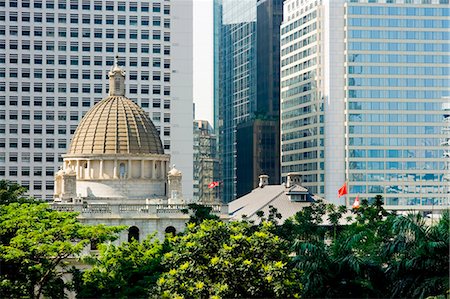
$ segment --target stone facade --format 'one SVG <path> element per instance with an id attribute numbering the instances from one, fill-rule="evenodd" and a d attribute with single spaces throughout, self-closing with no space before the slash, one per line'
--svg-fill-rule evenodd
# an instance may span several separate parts
<path id="1" fill-rule="evenodd" d="M 64 156 L 64 171 L 69 171 L 75 174 L 76 178 L 76 196 L 81 197 L 88 197 L 92 198 L 101 197 L 136 199 L 141 199 L 165 196 L 165 188 L 169 159 L 169 155 L 158 155 L 154 154 L 137 156 L 137 155 L 128 154 L 106 155 L 93 154 L 89 155 L 68 155 Z M 55 184 L 55 198 L 61 197 L 59 183 L 56 179 Z"/>
<path id="2" fill-rule="evenodd" d="M 175 233 L 183 230 L 190 216 L 181 212 L 189 207 L 184 204 L 182 185 L 182 173 L 174 167 L 169 170 L 170 156 L 165 154 L 157 130 L 145 112 L 125 96 L 125 72 L 116 64 L 109 73 L 110 87 L 110 95 L 91 108 L 78 126 L 68 152 L 64 157 L 63 169 L 55 175 L 55 191 L 53 208 L 60 211 L 72 211 L 80 213 L 79 218 L 81 222 L 92 225 L 99 224 L 129 227 L 120 236 L 119 242 L 126 241 L 132 238 L 141 239 L 156 232 L 160 239 L 164 238 L 165 233 Z M 215 205 L 212 210 L 225 219 L 227 215 L 226 206 Z"/>
<path id="3" fill-rule="evenodd" d="M 164 239 L 166 233 L 183 231 L 189 218 L 189 214 L 184 214 L 180 211 L 189 207 L 185 204 L 169 204 L 165 203 L 157 204 L 149 202 L 145 203 L 112 203 L 106 198 L 104 203 L 54 203 L 52 207 L 56 210 L 63 211 L 77 212 L 80 213 L 79 220 L 84 223 L 90 225 L 103 224 L 113 226 L 127 226 L 129 229 L 122 232 L 119 237 L 118 242 L 128 241 L 130 234 L 130 228 L 134 227 L 138 229 L 139 237 L 139 241 L 156 232 L 156 236 L 160 239 Z M 224 205 L 216 204 L 212 206 L 212 212 L 223 220 L 228 220 L 228 206 Z"/>

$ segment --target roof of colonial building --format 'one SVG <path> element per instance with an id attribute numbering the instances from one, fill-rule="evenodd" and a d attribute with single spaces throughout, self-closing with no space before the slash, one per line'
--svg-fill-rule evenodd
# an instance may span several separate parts
<path id="1" fill-rule="evenodd" d="M 263 211 L 267 218 L 271 206 L 275 207 L 282 216 L 282 221 L 284 221 L 288 218 L 294 215 L 304 207 L 309 206 L 314 199 L 309 193 L 307 197 L 307 201 L 298 201 L 300 202 L 291 201 L 289 197 L 289 191 L 302 191 L 309 192 L 305 188 L 295 185 L 289 188 L 282 184 L 280 185 L 266 185 L 262 187 L 257 187 L 248 194 L 241 197 L 229 203 L 229 212 L 232 219 L 241 219 L 244 217 L 249 220 L 257 221 L 260 218 L 255 214 L 259 211 Z"/>
<path id="2" fill-rule="evenodd" d="M 124 85 L 125 73 L 116 63 L 109 74 L 110 78 L 110 95 L 92 107 L 84 117 L 78 126 L 73 137 L 68 153 L 69 155 L 86 154 L 164 154 L 164 152 L 159 134 L 146 112 L 131 100 L 124 96 L 125 87 Z"/>
<path id="3" fill-rule="evenodd" d="M 311 205 L 311 203 L 320 199 L 327 203 L 327 201 L 316 195 L 313 195 L 309 193 L 308 189 L 295 184 L 289 187 L 284 184 L 278 185 L 266 185 L 253 189 L 250 193 L 239 198 L 229 203 L 229 213 L 231 220 L 240 220 L 244 218 L 247 220 L 254 221 L 257 223 L 261 220 L 257 215 L 258 210 L 264 212 L 264 217 L 267 218 L 271 207 L 276 208 L 278 213 L 282 215 L 281 222 L 282 222 L 291 217 L 304 208 Z M 294 199 L 293 195 L 304 195 L 304 200 L 299 201 Z M 322 224 L 327 225 L 329 224 L 328 216 L 324 215 Z M 339 224 L 346 224 L 348 220 L 341 219 Z M 352 214 L 348 212 L 345 214 L 343 218 Z"/>

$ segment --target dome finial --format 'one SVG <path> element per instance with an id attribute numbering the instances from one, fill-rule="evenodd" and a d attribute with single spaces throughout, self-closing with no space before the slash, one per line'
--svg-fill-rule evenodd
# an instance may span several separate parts
<path id="1" fill-rule="evenodd" d="M 119 55 L 116 55 L 115 58 L 115 66 L 118 66 Z"/>
<path id="2" fill-rule="evenodd" d="M 114 64 L 109 73 L 110 82 L 109 91 L 109 95 L 112 96 L 124 96 L 125 94 L 125 72 L 119 65 L 119 57 L 120 56 L 116 55 Z"/>

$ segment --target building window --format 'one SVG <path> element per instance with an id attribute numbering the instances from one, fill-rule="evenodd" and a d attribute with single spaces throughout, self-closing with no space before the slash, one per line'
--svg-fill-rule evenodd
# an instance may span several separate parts
<path id="1" fill-rule="evenodd" d="M 10 167 L 9 174 L 11 176 L 17 176 L 17 167 Z"/>
<path id="2" fill-rule="evenodd" d="M 165 4 L 164 9 L 164 13 L 165 15 L 169 15 L 170 13 L 170 6 L 166 6 Z"/>
<path id="3" fill-rule="evenodd" d="M 165 234 L 170 234 L 171 236 L 175 236 L 176 232 L 176 229 L 172 226 L 168 226 L 165 230 Z"/>
<path id="4" fill-rule="evenodd" d="M 42 182 L 38 181 L 35 181 L 33 185 L 34 190 L 41 190 L 42 188 Z"/>
<path id="5" fill-rule="evenodd" d="M 135 226 L 133 226 L 129 228 L 128 233 L 128 242 L 132 242 L 134 240 L 139 241 L 139 229 Z"/>

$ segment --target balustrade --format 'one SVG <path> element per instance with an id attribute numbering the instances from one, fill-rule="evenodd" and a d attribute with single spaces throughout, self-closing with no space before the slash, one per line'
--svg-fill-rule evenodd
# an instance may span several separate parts
<path id="1" fill-rule="evenodd" d="M 83 204 L 79 203 L 75 204 L 67 203 L 54 203 L 50 206 L 55 210 L 65 212 L 79 212 L 82 214 L 143 214 L 151 215 L 166 214 L 182 214 L 182 210 L 188 209 L 188 204 L 150 204 L 118 203 L 85 203 Z M 212 213 L 217 214 L 228 214 L 228 206 L 224 205 L 217 204 L 213 205 L 209 205 L 212 209 Z"/>

